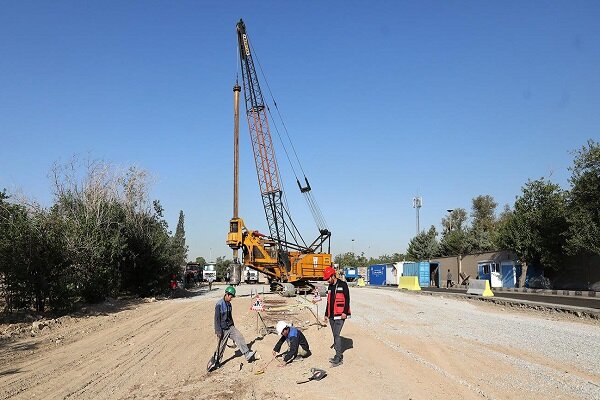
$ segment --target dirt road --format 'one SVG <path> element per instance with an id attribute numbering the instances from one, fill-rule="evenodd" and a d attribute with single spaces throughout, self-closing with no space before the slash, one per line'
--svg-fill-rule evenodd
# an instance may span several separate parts
<path id="1" fill-rule="evenodd" d="M 295 323 L 303 325 L 314 355 L 281 369 L 275 361 L 260 375 L 254 374 L 270 361 L 272 348 L 277 339 L 275 335 L 257 336 L 256 313 L 249 311 L 250 297 L 234 298 L 234 316 L 237 327 L 263 359 L 248 365 L 235 349 L 227 348 L 224 357 L 227 361 L 221 369 L 207 375 L 205 368 L 216 343 L 212 325 L 214 305 L 223 292 L 218 285 L 211 293 L 201 290 L 192 298 L 148 302 L 110 303 L 90 309 L 87 316 L 63 317 L 35 328 L 33 338 L 29 332 L 6 339 L 7 332 L 16 326 L 0 326 L 5 338 L 0 343 L 0 399 L 340 399 L 548 399 L 600 399 L 600 325 L 597 320 L 580 320 L 574 317 L 512 310 L 481 302 L 460 300 L 447 296 L 428 296 L 366 288 L 351 288 L 353 315 L 342 330 L 347 348 L 342 366 L 330 369 L 327 359 L 332 356 L 330 328 L 317 328 L 315 318 L 305 309 Z M 323 381 L 296 384 L 313 367 L 325 368 L 329 374 Z M 288 304 L 296 304 L 297 299 L 287 299 Z M 240 291 L 248 291 L 249 286 L 241 286 Z"/>

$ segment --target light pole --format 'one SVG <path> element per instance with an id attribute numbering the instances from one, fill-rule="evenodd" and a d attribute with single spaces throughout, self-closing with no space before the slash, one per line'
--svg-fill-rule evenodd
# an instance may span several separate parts
<path id="1" fill-rule="evenodd" d="M 459 278 L 458 281 L 460 284 L 460 277 L 462 270 L 462 255 L 459 253 L 457 256 L 457 264 L 458 274 Z M 451 231 L 452 223 L 452 213 L 455 209 L 447 209 L 448 214 L 449 212 L 448 219 L 448 233 L 452 232 Z"/>
<path id="2" fill-rule="evenodd" d="M 352 245 L 352 252 L 354 255 L 354 245 L 355 239 L 351 239 Z"/>
<path id="3" fill-rule="evenodd" d="M 451 230 L 452 218 L 452 212 L 455 210 L 451 209 L 447 209 L 448 214 L 449 212 L 448 221 L 448 232 L 452 231 Z"/>

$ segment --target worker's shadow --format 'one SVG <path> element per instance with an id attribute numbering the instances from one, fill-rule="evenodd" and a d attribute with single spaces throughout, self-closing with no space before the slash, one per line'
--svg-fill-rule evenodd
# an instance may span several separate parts
<path id="1" fill-rule="evenodd" d="M 226 363 L 235 359 L 239 357 L 243 357 L 243 354 L 237 347 L 235 353 L 228 358 L 220 362 L 221 367 L 222 366 L 226 364 Z M 256 341 L 256 340 L 260 340 L 263 338 L 255 338 L 255 339 L 248 343 L 247 344 L 248 348 L 252 351 L 252 347 Z M 227 345 L 229 347 L 236 347 L 233 343 L 233 341 L 229 341 Z"/>
<path id="2" fill-rule="evenodd" d="M 344 337 L 340 337 L 341 338 L 342 352 L 343 354 L 346 350 L 354 348 L 353 347 L 353 339 Z"/>

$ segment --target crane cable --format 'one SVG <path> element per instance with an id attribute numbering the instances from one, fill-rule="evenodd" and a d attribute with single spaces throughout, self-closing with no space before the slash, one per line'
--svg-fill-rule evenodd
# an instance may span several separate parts
<path id="1" fill-rule="evenodd" d="M 281 189 L 282 198 L 284 205 L 283 210 L 287 218 L 283 218 L 283 230 L 288 232 L 296 243 L 303 243 L 306 248 L 306 243 L 300 232 L 293 222 L 289 213 L 289 206 L 286 195 L 286 191 L 278 172 L 277 176 L 278 178 L 278 184 Z M 241 64 L 241 60 L 239 50 L 239 44 L 236 48 L 236 56 L 237 60 L 236 69 L 236 82 L 238 82 Z M 277 129 L 277 126 L 275 125 L 280 142 L 281 142 L 289 162 L 293 169 L 289 156 Z M 272 120 L 272 117 L 268 105 L 263 104 L 267 109 Z M 252 47 L 253 60 L 255 59 L 254 52 L 254 48 Z M 296 175 L 295 170 L 293 170 L 295 176 Z M 250 40 L 249 43 L 251 47 Z"/>
<path id="2" fill-rule="evenodd" d="M 249 41 L 253 56 L 257 63 L 262 76 L 267 88 L 272 101 L 277 111 L 278 116 L 280 120 L 297 163 L 307 185 L 306 190 L 302 190 L 301 184 L 293 164 L 279 130 L 272 113 L 270 107 L 266 106 L 268 112 L 271 118 L 272 123 L 282 146 L 287 159 L 290 166 L 303 194 L 319 230 L 327 229 L 327 224 L 323 215 L 311 191 L 306 175 L 288 131 L 287 127 L 276 102 L 265 74 L 251 42 Z M 284 190 L 284 201 L 288 207 L 286 195 Z"/>

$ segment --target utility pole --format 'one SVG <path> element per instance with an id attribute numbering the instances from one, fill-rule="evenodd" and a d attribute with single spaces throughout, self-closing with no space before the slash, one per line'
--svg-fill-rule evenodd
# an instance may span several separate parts
<path id="1" fill-rule="evenodd" d="M 413 206 L 416 210 L 416 230 L 417 236 L 420 232 L 419 210 L 422 206 L 422 197 L 413 197 Z"/>

